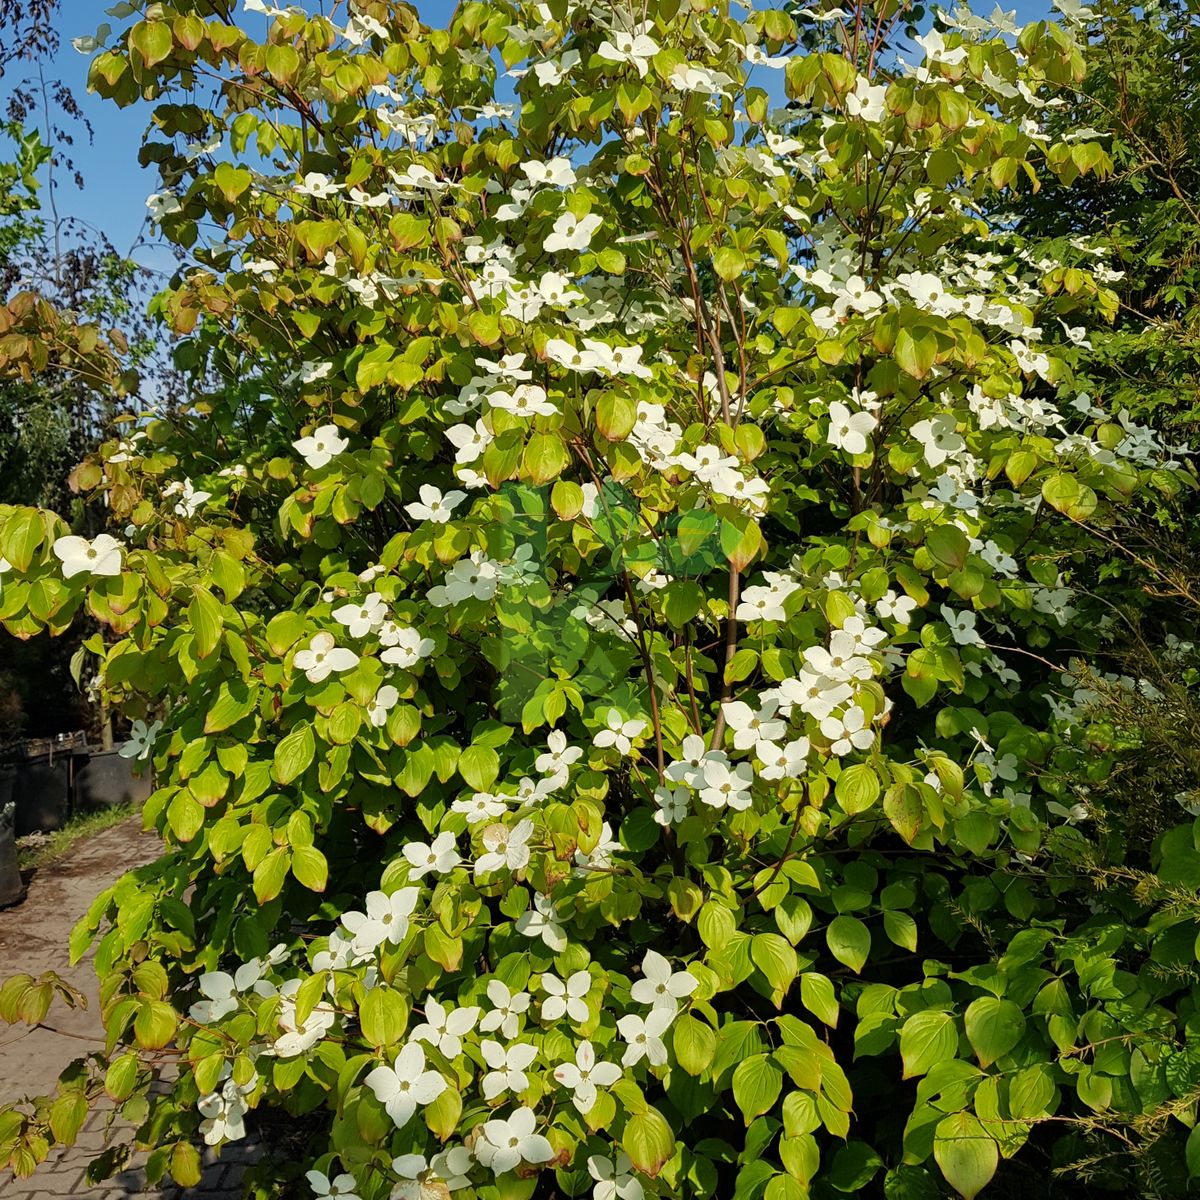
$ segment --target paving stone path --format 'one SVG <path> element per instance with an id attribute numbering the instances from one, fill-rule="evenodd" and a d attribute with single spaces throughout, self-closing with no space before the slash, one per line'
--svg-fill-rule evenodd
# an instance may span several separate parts
<path id="1" fill-rule="evenodd" d="M 73 968 L 69 965 L 68 937 L 75 920 L 85 912 L 92 899 L 122 872 L 154 859 L 160 846 L 157 836 L 142 834 L 138 817 L 81 842 L 63 860 L 39 870 L 33 877 L 24 903 L 0 912 L 0 979 L 22 971 L 35 975 L 53 969 L 88 996 L 88 1008 L 71 1010 L 56 1002 L 45 1022 L 51 1028 L 0 1025 L 0 1103 L 51 1091 L 60 1072 L 75 1059 L 104 1044 L 98 1009 L 97 982 L 89 957 Z M 139 1163 L 96 1186 L 86 1183 L 86 1165 L 104 1148 L 109 1112 L 98 1110 L 91 1114 L 74 1145 L 54 1152 L 31 1178 L 19 1182 L 0 1170 L 0 1195 L 5 1200 L 54 1200 L 77 1196 L 90 1200 L 233 1200 L 241 1195 L 241 1176 L 260 1148 L 252 1139 L 226 1149 L 220 1161 L 207 1151 L 202 1182 L 195 1189 L 149 1187 Z"/>

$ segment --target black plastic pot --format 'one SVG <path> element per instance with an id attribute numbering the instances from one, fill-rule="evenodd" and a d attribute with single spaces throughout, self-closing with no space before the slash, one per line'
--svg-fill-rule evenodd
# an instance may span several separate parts
<path id="1" fill-rule="evenodd" d="M 13 788 L 13 798 L 16 805 L 15 836 L 19 838 L 34 832 L 51 832 L 59 829 L 66 823 L 70 809 L 70 755 L 60 755 L 36 759 L 17 764 Z"/>
<path id="2" fill-rule="evenodd" d="M 15 806 L 11 804 L 0 808 L 0 909 L 17 903 L 24 898 L 24 890 L 19 869 L 14 833 Z"/>
<path id="3" fill-rule="evenodd" d="M 88 757 L 77 757 L 73 808 L 77 812 L 88 812 L 129 804 L 142 805 L 153 790 L 152 771 L 147 763 L 138 763 L 142 773 L 139 777 L 134 775 L 132 760 L 120 757 L 117 750 L 91 752 Z"/>

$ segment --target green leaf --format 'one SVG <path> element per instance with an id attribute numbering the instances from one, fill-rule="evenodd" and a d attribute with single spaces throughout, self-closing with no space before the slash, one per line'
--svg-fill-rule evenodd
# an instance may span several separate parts
<path id="1" fill-rule="evenodd" d="M 131 29 L 129 35 L 129 45 L 138 52 L 147 67 L 152 67 L 166 58 L 171 52 L 173 45 L 173 39 L 170 27 L 165 21 L 141 21 Z"/>
<path id="2" fill-rule="evenodd" d="M 1086 521 L 1094 512 L 1098 503 L 1096 495 L 1092 488 L 1082 483 L 1073 476 L 1060 472 L 1049 477 L 1044 483 L 1042 489 L 1042 496 L 1048 504 L 1074 521 Z"/>
<path id="3" fill-rule="evenodd" d="M 672 1035 L 675 1055 L 680 1066 L 690 1075 L 698 1076 L 710 1066 L 716 1053 L 717 1035 L 709 1025 L 688 1013 L 682 1013 L 674 1022 Z"/>
<path id="4" fill-rule="evenodd" d="M 137 1053 L 131 1050 L 114 1059 L 108 1067 L 105 1076 L 105 1090 L 111 1099 L 117 1102 L 123 1101 L 131 1094 L 136 1083 L 140 1065 Z"/>
<path id="5" fill-rule="evenodd" d="M 281 658 L 300 638 L 305 628 L 305 618 L 302 613 L 289 610 L 277 614 L 268 623 L 266 632 L 267 642 L 274 654 Z"/>
<path id="6" fill-rule="evenodd" d="M 41 515 L 35 508 L 18 508 L 10 514 L 3 524 L 0 540 L 0 558 L 4 558 L 19 572 L 25 572 L 31 564 L 34 553 L 44 540 L 45 530 Z"/>
<path id="7" fill-rule="evenodd" d="M 301 775 L 312 762 L 315 754 L 315 741 L 312 726 L 306 723 L 298 726 L 283 738 L 276 747 L 274 758 L 274 777 L 279 784 L 286 785 Z"/>
<path id="8" fill-rule="evenodd" d="M 1037 1063 L 1018 1071 L 1009 1081 L 1009 1112 L 1014 1119 L 1028 1119 L 1035 1120 L 1053 1111 L 1058 1097 L 1058 1090 L 1053 1080 L 1050 1067 L 1043 1063 Z"/>
<path id="9" fill-rule="evenodd" d="M 256 898 L 261 905 L 277 897 L 283 886 L 288 870 L 290 859 L 290 853 L 286 847 L 277 847 L 272 850 L 258 863 L 253 872 L 253 884 Z"/>
<path id="10" fill-rule="evenodd" d="M 959 1112 L 943 1118 L 936 1127 L 934 1141 L 934 1158 L 947 1181 L 965 1200 L 972 1200 L 992 1179 L 998 1166 L 999 1156 L 997 1145 L 976 1117 L 968 1112 Z"/>
<path id="11" fill-rule="evenodd" d="M 181 843 L 191 842 L 203 825 L 205 809 L 189 791 L 181 790 L 175 794 L 167 808 L 167 818 L 170 828 Z"/>
<path id="12" fill-rule="evenodd" d="M 777 1101 L 782 1090 L 783 1072 L 767 1054 L 757 1054 L 740 1062 L 734 1071 L 732 1085 L 734 1098 L 744 1117 L 747 1127 L 757 1117 L 769 1111 Z"/>
<path id="13" fill-rule="evenodd" d="M 177 1015 L 169 1003 L 155 999 L 143 999 L 140 1003 L 134 1021 L 134 1033 L 139 1045 L 147 1049 L 160 1049 L 166 1046 L 177 1028 Z"/>
<path id="14" fill-rule="evenodd" d="M 499 756 L 490 746 L 474 744 L 463 751 L 458 762 L 458 772 L 467 784 L 477 791 L 486 791 L 497 779 L 499 772 Z"/>
<path id="15" fill-rule="evenodd" d="M 898 366 L 909 375 L 918 380 L 924 379 L 929 373 L 936 359 L 937 349 L 937 340 L 932 332 L 914 334 L 908 329 L 902 328 L 897 335 L 893 355 Z"/>
<path id="16" fill-rule="evenodd" d="M 188 620 L 194 634 L 196 651 L 199 658 L 203 659 L 209 656 L 217 646 L 223 629 L 223 618 L 220 604 L 208 589 L 196 586 L 188 611 Z"/>
<path id="17" fill-rule="evenodd" d="M 380 1048 L 390 1046 L 402 1040 L 407 1026 L 408 1006 L 402 995 L 387 985 L 381 984 L 367 992 L 359 1008 L 360 1025 L 363 1035 L 372 1045 Z"/>
<path id="18" fill-rule="evenodd" d="M 966 534 L 955 525 L 942 525 L 931 528 L 926 537 L 926 546 L 937 563 L 951 571 L 961 569 L 965 561 L 969 548 L 969 542 Z"/>
<path id="19" fill-rule="evenodd" d="M 801 1001 L 805 1008 L 825 1024 L 833 1028 L 837 1026 L 839 1015 L 839 1007 L 833 983 L 827 976 L 816 972 L 805 971 L 800 977 L 801 993 Z"/>
<path id="20" fill-rule="evenodd" d="M 918 928 L 914 919 L 907 913 L 891 910 L 883 912 L 883 923 L 885 932 L 891 941 L 897 945 L 912 952 L 916 951 L 918 943 Z"/>
<path id="21" fill-rule="evenodd" d="M 826 933 L 827 944 L 834 957 L 857 973 L 860 973 L 868 958 L 871 946 L 871 936 L 868 928 L 860 919 L 850 916 L 842 915 L 835 918 L 828 927 Z"/>
<path id="22" fill-rule="evenodd" d="M 799 969 L 796 952 L 788 941 L 778 933 L 764 933 L 753 936 L 751 943 L 751 959 L 763 974 L 772 988 L 772 998 L 777 1007 L 781 1007 L 784 999 L 796 977 Z"/>
<path id="23" fill-rule="evenodd" d="M 314 846 L 301 846 L 292 848 L 291 868 L 293 876 L 302 886 L 319 893 L 325 890 L 328 879 L 328 865 L 324 854 Z"/>
<path id="24" fill-rule="evenodd" d="M 1189 1177 L 1193 1179 L 1200 1178 L 1200 1125 L 1195 1125 L 1188 1135 L 1185 1147 L 1185 1158 Z"/>
<path id="25" fill-rule="evenodd" d="M 937 1063 L 955 1059 L 958 1047 L 958 1034 L 954 1019 L 949 1013 L 935 1010 L 924 1010 L 909 1017 L 900 1029 L 900 1048 L 903 1064 L 903 1078 L 907 1079 L 926 1074 Z"/>
<path id="26" fill-rule="evenodd" d="M 873 768 L 867 762 L 846 767 L 839 776 L 835 785 L 835 796 L 839 804 L 847 814 L 854 815 L 868 810 L 878 798 L 881 789 L 879 779 Z"/>
<path id="27" fill-rule="evenodd" d="M 1021 1010 L 1015 1003 L 990 996 L 986 996 L 973 1001 L 966 1010 L 964 1022 L 967 1036 L 981 1066 L 985 1068 L 1011 1051 L 1021 1039 L 1025 1029 L 1025 1019 Z"/>
<path id="28" fill-rule="evenodd" d="M 570 464 L 570 456 L 562 439 L 557 433 L 535 433 L 530 438 L 523 452 L 521 470 L 522 477 L 538 485 L 557 479 Z"/>
<path id="29" fill-rule="evenodd" d="M 775 1176 L 768 1182 L 763 1195 L 763 1200 L 809 1200 L 810 1194 L 809 1189 L 799 1180 L 788 1174 L 780 1174 Z M 739 1190 L 738 1195 L 742 1194 Z"/>
<path id="30" fill-rule="evenodd" d="M 605 392 L 598 401 L 595 407 L 595 417 L 597 429 L 608 441 L 623 441 L 628 437 L 636 422 L 636 403 L 633 397 L 625 392 L 613 389 Z"/>
<path id="31" fill-rule="evenodd" d="M 657 1109 L 648 1106 L 645 1110 L 632 1116 L 626 1124 L 621 1144 L 634 1166 L 651 1177 L 655 1177 L 675 1152 L 675 1141 L 669 1124 Z"/>
<path id="32" fill-rule="evenodd" d="M 224 731 L 234 725 L 253 710 L 257 701 L 257 688 L 253 689 L 240 680 L 234 679 L 220 684 L 217 690 L 216 698 L 209 707 L 203 731 L 208 734 Z"/>
<path id="33" fill-rule="evenodd" d="M 725 246 L 718 249 L 713 256 L 713 267 L 720 278 L 726 282 L 731 282 L 739 278 L 748 269 L 748 261 L 743 253 L 734 247 Z"/>

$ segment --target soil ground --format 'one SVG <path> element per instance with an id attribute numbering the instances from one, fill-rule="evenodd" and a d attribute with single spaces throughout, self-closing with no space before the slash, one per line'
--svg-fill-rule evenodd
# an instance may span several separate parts
<path id="1" fill-rule="evenodd" d="M 69 965 L 68 938 L 74 922 L 85 913 L 93 898 L 123 872 L 153 860 L 160 845 L 157 835 L 141 833 L 139 816 L 77 844 L 63 859 L 38 869 L 28 882 L 28 893 L 22 904 L 0 911 L 0 980 L 21 972 L 37 975 L 54 969 L 88 997 L 87 1008 L 71 1009 L 56 1001 L 42 1027 L 0 1025 L 0 1104 L 52 1091 L 59 1073 L 77 1058 L 103 1046 L 103 1033 L 98 1013 L 97 982 L 89 956 L 73 968 Z M 93 1111 L 74 1146 L 55 1151 L 30 1179 L 15 1182 L 5 1170 L 0 1170 L 0 1195 L 6 1200 L 56 1200 L 63 1197 L 85 1197 L 89 1200 L 125 1200 L 129 1198 L 230 1200 L 240 1194 L 240 1179 L 246 1163 L 257 1151 L 252 1141 L 231 1146 L 219 1162 L 209 1152 L 202 1182 L 196 1189 L 150 1188 L 137 1165 L 96 1186 L 87 1184 L 84 1173 L 89 1162 L 104 1147 L 110 1112 Z"/>

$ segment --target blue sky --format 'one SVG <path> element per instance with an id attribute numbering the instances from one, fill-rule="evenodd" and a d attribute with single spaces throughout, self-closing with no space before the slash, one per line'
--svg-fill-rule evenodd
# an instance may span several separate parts
<path id="1" fill-rule="evenodd" d="M 162 247 L 154 245 L 151 229 L 146 222 L 145 197 L 157 188 L 157 172 L 139 166 L 137 157 L 150 107 L 143 103 L 124 110 L 87 92 L 86 83 L 90 57 L 73 51 L 71 38 L 94 33 L 103 5 L 78 4 L 73 1 L 64 4 L 61 18 L 62 49 L 56 60 L 47 67 L 47 76 L 60 78 L 69 85 L 94 130 L 94 138 L 89 144 L 84 131 L 80 129 L 72 153 L 86 183 L 80 191 L 69 178 L 60 174 L 56 194 L 60 214 L 72 216 L 104 231 L 120 252 L 131 252 L 140 264 L 170 270 L 171 258 Z M 1043 17 L 1049 6 L 1047 0 L 1006 0 L 1004 7 L 1015 6 L 1020 22 Z M 442 23 L 454 5 L 448 0 L 417 0 L 417 7 L 427 21 Z M 261 16 L 245 15 L 248 30 L 264 22 Z M 977 11 L 990 11 L 992 0 L 976 0 Z"/>

